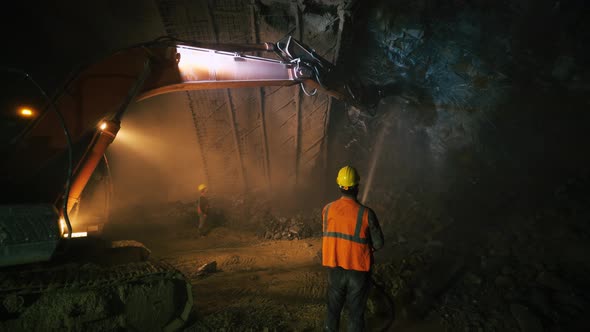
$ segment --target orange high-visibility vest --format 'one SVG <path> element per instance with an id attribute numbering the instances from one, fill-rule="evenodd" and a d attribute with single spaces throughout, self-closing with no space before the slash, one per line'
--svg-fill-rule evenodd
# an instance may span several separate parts
<path id="1" fill-rule="evenodd" d="M 353 199 L 344 197 L 325 206 L 323 212 L 322 265 L 329 267 L 340 267 L 348 270 L 365 271 L 369 271 L 372 263 L 372 253 L 369 245 L 368 234 L 368 209 Z"/>

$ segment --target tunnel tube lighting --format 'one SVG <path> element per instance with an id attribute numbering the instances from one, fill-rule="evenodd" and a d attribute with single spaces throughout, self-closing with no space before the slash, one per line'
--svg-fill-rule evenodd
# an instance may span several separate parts
<path id="1" fill-rule="evenodd" d="M 87 237 L 87 232 L 73 232 L 71 236 L 72 238 Z"/>

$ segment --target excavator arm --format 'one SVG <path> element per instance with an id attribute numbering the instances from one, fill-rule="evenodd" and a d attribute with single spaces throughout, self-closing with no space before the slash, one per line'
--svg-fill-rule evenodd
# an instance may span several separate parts
<path id="1" fill-rule="evenodd" d="M 176 45 L 171 47 L 156 47 L 131 50 L 122 56 L 127 63 L 143 63 L 143 67 L 137 75 L 136 81 L 130 88 L 115 112 L 103 117 L 87 150 L 76 167 L 69 193 L 67 207 L 68 214 L 75 208 L 88 181 L 101 160 L 103 154 L 115 138 L 120 127 L 121 118 L 131 101 L 140 101 L 157 95 L 179 91 L 268 86 L 285 86 L 304 83 L 311 80 L 314 84 L 317 70 L 296 58 L 290 61 L 273 59 L 244 55 L 238 52 L 228 52 L 182 45 Z M 99 117 L 101 109 L 97 109 L 95 114 Z M 64 223 L 63 219 L 61 228 L 65 231 Z"/>
<path id="2" fill-rule="evenodd" d="M 177 91 L 228 88 L 271 86 L 291 85 L 300 84 L 323 92 L 333 97 L 341 99 L 360 107 L 367 106 L 373 103 L 375 96 L 369 96 L 365 90 L 359 85 L 355 84 L 332 64 L 306 46 L 289 36 L 275 44 L 265 43 L 264 47 L 266 51 L 274 52 L 281 60 L 244 55 L 240 51 L 228 52 L 182 45 L 177 45 L 175 49 L 169 49 L 167 55 L 157 57 L 165 61 L 157 61 L 160 65 L 154 68 L 154 73 L 138 97 L 138 101 L 160 94 Z"/>

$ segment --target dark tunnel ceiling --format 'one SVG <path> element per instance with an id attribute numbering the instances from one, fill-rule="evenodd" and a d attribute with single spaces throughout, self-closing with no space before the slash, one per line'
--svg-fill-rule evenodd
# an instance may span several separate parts
<path id="1" fill-rule="evenodd" d="M 222 0 L 177 1 L 155 0 L 83 4 L 71 1 L 63 1 L 53 6 L 33 6 L 30 12 L 31 25 L 11 37 L 19 44 L 24 44 L 21 52 L 9 53 L 8 63 L 27 70 L 51 92 L 74 64 L 83 62 L 109 50 L 152 39 L 166 34 L 181 39 L 225 43 L 253 43 L 277 40 L 290 32 L 327 59 L 336 62 L 340 48 L 342 31 L 346 24 L 342 5 L 345 1 L 306 2 L 312 6 L 290 1 L 252 1 Z M 185 92 L 176 95 L 185 100 L 186 112 L 192 113 L 202 167 L 206 180 L 219 190 L 262 189 L 295 184 L 315 167 L 325 162 L 327 120 L 332 100 L 321 93 L 311 97 L 304 96 L 298 87 L 272 87 L 256 89 L 236 89 Z M 209 165 L 226 165 L 221 167 Z"/>

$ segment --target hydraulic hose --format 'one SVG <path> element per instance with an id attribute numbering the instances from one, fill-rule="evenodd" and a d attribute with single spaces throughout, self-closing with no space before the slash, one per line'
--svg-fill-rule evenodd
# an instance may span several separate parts
<path id="1" fill-rule="evenodd" d="M 387 323 L 380 331 L 385 332 L 389 330 L 393 324 L 395 320 L 395 304 L 392 297 L 391 296 L 377 279 L 377 278 L 373 272 L 370 279 L 372 285 L 387 299 L 388 304 L 390 308 L 390 317 L 391 317 Z"/>

